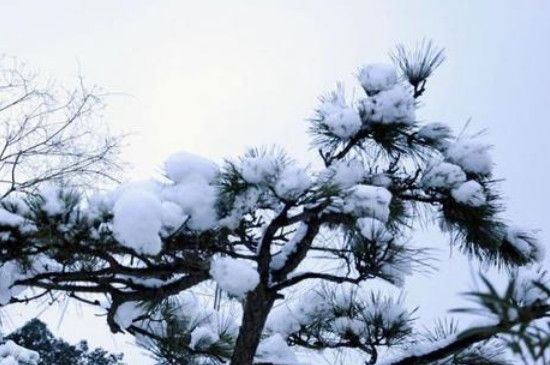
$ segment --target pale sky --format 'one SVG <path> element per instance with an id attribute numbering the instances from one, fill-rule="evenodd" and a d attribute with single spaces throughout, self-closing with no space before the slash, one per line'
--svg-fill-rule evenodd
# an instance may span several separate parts
<path id="1" fill-rule="evenodd" d="M 122 159 L 133 164 L 127 175 L 143 179 L 159 168 L 164 158 L 175 151 L 186 150 L 218 160 L 238 155 L 251 146 L 279 144 L 306 164 L 315 157 L 308 149 L 307 122 L 319 95 L 331 90 L 339 80 L 352 88 L 355 71 L 364 63 L 389 61 L 386 53 L 397 43 L 412 44 L 426 37 L 447 48 L 448 59 L 429 83 L 423 107 L 417 114 L 422 121 L 445 121 L 459 131 L 470 117 L 469 133 L 488 127 L 486 140 L 492 143 L 497 176 L 507 178 L 502 186 L 509 208 L 506 216 L 521 225 L 541 229 L 541 239 L 548 243 L 550 226 L 546 212 L 550 201 L 546 188 L 550 181 L 548 156 L 550 92 L 550 1 L 536 0 L 474 0 L 330 1 L 196 0 L 165 1 L 115 0 L 75 1 L 14 1 L 0 0 L 0 53 L 17 57 L 46 76 L 69 86 L 80 71 L 89 84 L 97 84 L 110 93 L 105 118 L 112 130 L 136 133 L 127 143 Z M 421 305 L 420 315 L 433 316 L 458 303 L 457 293 L 472 287 L 467 261 L 455 252 L 451 260 L 443 260 L 441 272 L 429 278 L 412 279 L 407 291 L 410 306 Z M 51 310 L 43 314 L 54 331 L 73 342 L 83 338 L 114 351 L 125 351 L 128 364 L 150 364 L 136 349 L 127 345 L 128 338 L 108 334 L 103 318 L 76 315 L 73 307 L 60 323 L 60 311 Z M 32 308 L 10 314 L 3 324 L 5 333 L 39 312 Z M 431 240 L 441 240 L 441 259 L 450 256 L 445 237 L 422 235 Z"/>

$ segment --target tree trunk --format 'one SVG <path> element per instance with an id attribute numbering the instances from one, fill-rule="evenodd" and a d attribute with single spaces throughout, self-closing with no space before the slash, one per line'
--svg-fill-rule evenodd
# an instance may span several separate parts
<path id="1" fill-rule="evenodd" d="M 231 360 L 231 365 L 252 365 L 253 361 L 267 317 L 273 305 L 275 299 L 275 295 L 266 291 L 261 284 L 256 289 L 248 294 L 246 300 L 243 315 L 242 323 Z"/>

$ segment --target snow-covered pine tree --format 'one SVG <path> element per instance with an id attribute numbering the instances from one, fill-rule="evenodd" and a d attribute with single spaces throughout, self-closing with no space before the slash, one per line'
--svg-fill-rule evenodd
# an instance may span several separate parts
<path id="1" fill-rule="evenodd" d="M 363 66 L 357 76 L 364 93 L 356 100 L 346 100 L 341 87 L 323 99 L 311 122 L 312 146 L 319 152 L 321 169 L 304 168 L 278 148 L 254 149 L 221 165 L 188 153 L 177 153 L 166 160 L 163 179 L 123 184 L 110 193 L 95 195 L 49 186 L 32 195 L 11 195 L 0 202 L 0 302 L 4 305 L 65 296 L 103 312 L 112 331 L 132 333 L 141 345 L 153 350 L 160 364 L 300 364 L 301 355 L 319 350 L 354 352 L 354 359 L 346 363 L 388 365 L 509 364 L 507 348 L 527 361 L 545 360 L 548 337 L 547 323 L 540 322 L 550 314 L 550 292 L 544 272 L 530 278 L 517 275 L 517 269 L 541 261 L 543 250 L 530 232 L 515 228 L 500 217 L 504 207 L 497 191 L 489 147 L 475 138 L 454 135 L 450 127 L 441 123 L 419 123 L 415 113 L 429 77 L 444 59 L 443 51 L 426 42 L 411 54 L 401 47 L 393 54 L 394 66 L 378 64 Z M 401 296 L 393 297 L 372 291 L 370 283 L 404 287 L 406 276 L 429 265 L 429 251 L 410 242 L 418 226 L 435 220 L 460 251 L 483 264 L 500 267 L 511 276 L 509 288 L 502 293 L 488 282 L 484 292 L 470 294 L 479 304 L 475 309 L 492 318 L 479 327 L 460 329 L 452 322 L 443 322 L 427 334 L 417 327 Z M 215 311 L 205 295 L 216 295 Z"/>

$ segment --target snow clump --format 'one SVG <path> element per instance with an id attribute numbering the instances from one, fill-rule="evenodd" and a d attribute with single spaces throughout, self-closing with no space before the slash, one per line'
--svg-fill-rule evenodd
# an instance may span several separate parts
<path id="1" fill-rule="evenodd" d="M 372 123 L 389 124 L 413 124 L 415 120 L 415 108 L 416 110 L 415 100 L 407 88 L 399 84 L 387 90 L 381 91 L 375 95 L 364 99 L 360 102 L 367 119 Z"/>
<path id="2" fill-rule="evenodd" d="M 351 187 L 361 182 L 365 176 L 365 169 L 363 164 L 358 159 L 353 159 L 349 160 L 342 160 L 336 161 L 327 169 L 322 172 L 320 176 L 321 180 L 336 185 L 341 188 L 346 189 Z"/>
<path id="3" fill-rule="evenodd" d="M 284 168 L 275 185 L 275 191 L 278 196 L 284 199 L 290 200 L 294 199 L 304 193 L 311 185 L 311 180 L 306 172 L 298 167 L 293 165 L 291 165 Z"/>
<path id="4" fill-rule="evenodd" d="M 189 344 L 189 348 L 196 350 L 206 349 L 216 342 L 220 340 L 219 335 L 213 331 L 210 327 L 206 325 L 207 326 L 200 326 L 194 329 L 191 333 L 191 340 Z"/>
<path id="5" fill-rule="evenodd" d="M 24 222 L 24 218 L 16 214 L 10 212 L 2 208 L 0 208 L 0 225 L 11 227 L 16 227 L 21 226 Z"/>
<path id="6" fill-rule="evenodd" d="M 490 146 L 471 139 L 461 139 L 450 145 L 444 152 L 447 161 L 460 166 L 465 172 L 481 175 L 488 175 L 491 173 L 493 165 L 492 159 L 489 153 Z"/>
<path id="7" fill-rule="evenodd" d="M 16 281 L 23 278 L 20 266 L 13 260 L 3 263 L 0 267 L 0 305 L 4 305 L 8 304 L 11 298 L 17 295 L 22 292 L 25 288 L 21 286 L 12 286 Z"/>
<path id="8" fill-rule="evenodd" d="M 275 334 L 261 341 L 258 347 L 255 358 L 255 362 L 278 364 L 279 365 L 300 365 L 296 357 L 286 342 L 280 334 Z"/>
<path id="9" fill-rule="evenodd" d="M 133 301 L 129 301 L 123 303 L 119 305 L 115 313 L 114 320 L 122 329 L 126 329 L 131 326 L 133 321 L 137 318 L 143 314 L 143 309 L 139 302 Z"/>
<path id="10" fill-rule="evenodd" d="M 45 185 L 39 189 L 39 194 L 42 199 L 42 203 L 41 208 L 50 216 L 54 216 L 62 214 L 65 210 L 65 202 L 61 198 L 60 189 L 54 186 L 50 185 Z"/>
<path id="11" fill-rule="evenodd" d="M 516 274 L 516 281 L 517 285 L 515 295 L 516 299 L 526 305 L 530 305 L 539 300 L 543 301 L 547 299 L 549 295 L 534 283 L 538 283 L 548 287 L 549 283 L 547 272 L 538 272 L 521 268 Z"/>
<path id="12" fill-rule="evenodd" d="M 251 184 L 266 184 L 272 181 L 276 173 L 277 169 L 277 164 L 275 160 L 271 157 L 267 156 L 258 156 L 254 157 L 247 157 L 243 159 L 240 165 L 240 171 L 241 175 L 245 181 Z"/>
<path id="13" fill-rule="evenodd" d="M 151 193 L 146 191 L 136 190 L 130 190 L 123 193 L 121 197 L 117 200 L 114 206 L 113 231 L 115 237 L 122 245 L 132 249 L 138 253 L 149 255 L 157 255 L 162 250 L 162 243 L 159 235 L 162 225 L 162 219 L 163 211 L 161 202 L 158 197 Z"/>
<path id="14" fill-rule="evenodd" d="M 176 183 L 180 183 L 192 180 L 196 180 L 213 181 L 216 177 L 219 171 L 217 165 L 213 162 L 200 156 L 185 152 L 178 152 L 167 158 L 164 164 L 164 170 L 168 178 Z"/>
<path id="15" fill-rule="evenodd" d="M 450 189 L 461 184 L 467 180 L 466 175 L 461 167 L 447 162 L 440 162 L 429 168 L 422 179 L 422 184 L 424 188 L 439 188 Z"/>
<path id="16" fill-rule="evenodd" d="M 359 71 L 358 78 L 361 85 L 369 96 L 374 94 L 377 92 L 387 90 L 397 84 L 398 78 L 394 67 L 387 64 L 370 64 L 365 66 Z"/>
<path id="17" fill-rule="evenodd" d="M 212 259 L 210 269 L 210 274 L 215 281 L 217 282 L 221 289 L 225 291 L 232 296 L 239 298 L 243 298 L 246 293 L 254 289 L 259 284 L 259 275 L 256 269 L 254 268 L 248 263 L 246 261 L 234 259 L 229 257 L 221 257 L 219 256 Z"/>
<path id="18" fill-rule="evenodd" d="M 352 137 L 360 130 L 362 123 L 360 116 L 352 107 L 345 106 L 339 109 L 336 108 L 324 117 L 323 122 L 330 131 L 332 133 L 341 139 L 346 140 Z"/>
<path id="19" fill-rule="evenodd" d="M 329 314 L 331 307 L 324 297 L 320 293 L 313 291 L 308 292 L 296 302 L 289 305 L 284 305 L 274 308 L 270 313 L 266 322 L 266 331 L 270 334 L 277 333 L 286 338 L 296 331 L 300 330 L 301 326 L 306 326 L 314 322 L 318 318 L 323 316 Z"/>
<path id="20" fill-rule="evenodd" d="M 418 130 L 417 134 L 417 138 L 421 139 L 427 142 L 435 144 L 437 146 L 443 147 L 447 145 L 446 140 L 452 136 L 452 132 L 451 128 L 447 125 L 443 123 L 436 122 L 427 124 Z"/>
<path id="21" fill-rule="evenodd" d="M 379 243 L 387 243 L 393 239 L 393 235 L 387 230 L 385 226 L 380 220 L 373 218 L 368 217 L 366 218 L 361 218 L 357 220 L 356 224 L 360 231 L 362 236 L 371 241 L 375 241 Z"/>
<path id="22" fill-rule="evenodd" d="M 38 352 L 19 346 L 14 342 L 10 340 L 0 345 L 0 365 L 17 365 L 21 364 L 30 365 L 37 365 L 40 358 Z"/>
<path id="23" fill-rule="evenodd" d="M 183 214 L 190 216 L 186 226 L 191 229 L 200 231 L 209 229 L 213 227 L 217 224 L 217 215 L 215 205 L 217 197 L 217 191 L 215 187 L 215 182 L 219 172 L 218 166 L 213 162 L 199 156 L 184 152 L 180 152 L 169 157 L 165 163 L 165 169 L 167 176 L 176 184 L 163 187 L 162 192 L 162 197 L 177 204 L 181 207 Z"/>
<path id="24" fill-rule="evenodd" d="M 519 228 L 513 227 L 509 227 L 504 238 L 506 242 L 512 245 L 521 255 L 527 259 L 533 259 L 538 262 L 542 262 L 545 256 L 545 251 L 544 247 L 540 244 L 539 240 L 535 238 L 533 234 Z"/>
<path id="25" fill-rule="evenodd" d="M 458 202 L 469 206 L 476 207 L 483 206 L 486 202 L 486 197 L 484 191 L 483 186 L 476 181 L 470 180 L 451 190 L 451 194 L 454 199 Z"/>
<path id="26" fill-rule="evenodd" d="M 349 193 L 344 199 L 343 212 L 351 214 L 357 217 L 372 217 L 386 223 L 390 214 L 390 203 L 393 195 L 385 188 L 381 187 L 359 184 L 352 188 Z"/>

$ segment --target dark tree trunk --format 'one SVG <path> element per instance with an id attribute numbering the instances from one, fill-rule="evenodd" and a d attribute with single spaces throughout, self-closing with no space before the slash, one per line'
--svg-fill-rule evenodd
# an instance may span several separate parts
<path id="1" fill-rule="evenodd" d="M 270 312 L 274 302 L 275 298 L 274 294 L 266 291 L 261 284 L 256 289 L 248 294 L 245 303 L 242 323 L 231 360 L 231 365 L 252 365 L 253 361 L 267 317 Z"/>

